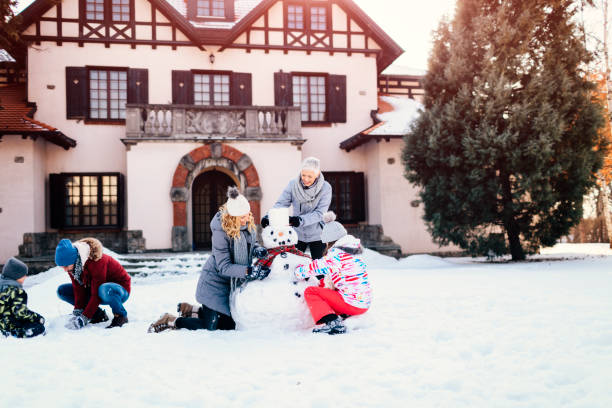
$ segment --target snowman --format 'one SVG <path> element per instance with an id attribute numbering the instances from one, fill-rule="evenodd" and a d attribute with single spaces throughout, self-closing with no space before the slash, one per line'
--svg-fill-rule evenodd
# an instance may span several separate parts
<path id="1" fill-rule="evenodd" d="M 264 247 L 268 250 L 267 256 L 254 263 L 270 267 L 270 273 L 266 279 L 251 281 L 234 290 L 230 298 L 230 307 L 232 316 L 236 324 L 237 329 L 274 328 L 286 330 L 293 330 L 307 328 L 313 325 L 312 317 L 304 300 L 303 293 L 306 287 L 319 284 L 317 280 L 312 278 L 307 281 L 298 281 L 294 275 L 295 267 L 300 264 L 308 264 L 312 259 L 294 247 L 298 240 L 297 233 L 288 223 L 289 215 L 288 208 L 273 208 L 268 212 L 269 224 L 262 232 L 262 239 Z"/>

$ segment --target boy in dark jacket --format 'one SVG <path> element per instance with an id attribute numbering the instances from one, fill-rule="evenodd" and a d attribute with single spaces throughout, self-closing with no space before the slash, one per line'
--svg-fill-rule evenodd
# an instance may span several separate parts
<path id="1" fill-rule="evenodd" d="M 44 323 L 45 319 L 39 314 L 28 309 L 27 306 L 27 295 L 22 286 L 26 278 L 28 269 L 24 263 L 15 258 L 10 258 L 4 266 L 0 278 L 0 330 L 4 336 L 12 336 L 20 338 L 29 337 L 33 337 L 45 333 Z"/>

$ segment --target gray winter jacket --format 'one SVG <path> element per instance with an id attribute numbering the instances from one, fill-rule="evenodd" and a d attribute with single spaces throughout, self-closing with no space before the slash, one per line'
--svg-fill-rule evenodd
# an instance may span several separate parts
<path id="1" fill-rule="evenodd" d="M 321 241 L 321 236 L 323 223 L 322 218 L 323 214 L 328 211 L 332 196 L 332 189 L 330 184 L 325 180 L 319 196 L 318 201 L 312 209 L 304 208 L 292 193 L 293 185 L 300 180 L 296 178 L 290 181 L 273 207 L 275 208 L 293 206 L 293 216 L 299 216 L 303 219 L 300 226 L 295 228 L 298 234 L 298 240 L 305 242 Z"/>
<path id="2" fill-rule="evenodd" d="M 233 263 L 234 240 L 228 236 L 222 228 L 221 223 L 221 215 L 218 211 L 210 223 L 212 234 L 212 254 L 204 265 L 197 285 L 196 294 L 196 300 L 211 309 L 229 316 L 231 315 L 229 305 L 229 297 L 232 283 L 232 279 L 244 279 L 246 275 L 247 266 Z M 249 253 L 249 265 L 251 264 L 253 248 L 257 246 L 256 233 L 251 233 L 247 230 L 241 232 L 246 235 Z"/>

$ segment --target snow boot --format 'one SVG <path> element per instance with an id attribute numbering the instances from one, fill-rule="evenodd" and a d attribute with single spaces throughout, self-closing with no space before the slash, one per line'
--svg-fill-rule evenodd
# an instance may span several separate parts
<path id="1" fill-rule="evenodd" d="M 313 329 L 313 333 L 326 333 L 330 335 L 341 334 L 345 333 L 347 329 L 343 322 L 342 318 L 336 316 L 336 319 L 326 322 L 323 326 Z"/>
<path id="2" fill-rule="evenodd" d="M 106 327 L 107 329 L 115 327 L 121 327 L 125 324 L 129 322 L 127 316 L 123 316 L 121 315 L 115 314 L 113 320 L 112 320 L 110 325 Z"/>
<path id="3" fill-rule="evenodd" d="M 148 329 L 148 334 L 153 332 L 158 333 L 162 331 L 170 329 L 171 330 L 175 329 L 175 322 L 177 317 L 169 313 L 165 313 L 155 322 L 150 325 Z"/>
<path id="4" fill-rule="evenodd" d="M 92 318 L 89 323 L 94 324 L 108 321 L 109 319 L 108 315 L 106 313 L 103 309 L 99 308 L 98 308 L 94 314 Z"/>
<path id="5" fill-rule="evenodd" d="M 190 318 L 191 317 L 198 318 L 198 314 L 199 306 L 190 304 L 191 303 L 182 302 L 177 305 L 177 312 L 179 313 L 180 317 Z"/>

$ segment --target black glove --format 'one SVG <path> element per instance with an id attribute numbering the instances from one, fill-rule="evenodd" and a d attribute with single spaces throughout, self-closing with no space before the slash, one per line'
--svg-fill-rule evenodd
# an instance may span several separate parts
<path id="1" fill-rule="evenodd" d="M 298 227 L 301 225 L 302 221 L 301 217 L 297 216 L 290 216 L 289 218 L 289 222 L 290 226 L 294 227 Z"/>
<path id="2" fill-rule="evenodd" d="M 269 220 L 267 215 L 262 218 L 260 223 L 262 227 L 262 228 L 266 228 L 269 224 Z"/>
<path id="3" fill-rule="evenodd" d="M 261 259 L 267 256 L 268 252 L 266 248 L 258 246 L 259 247 L 254 248 L 253 253 L 253 255 L 257 258 Z"/>
<path id="4" fill-rule="evenodd" d="M 259 265 L 255 265 L 257 266 L 251 267 L 252 266 L 247 267 L 246 279 L 250 281 L 257 280 L 262 280 L 266 278 L 269 274 L 271 270 L 267 267 Z"/>

